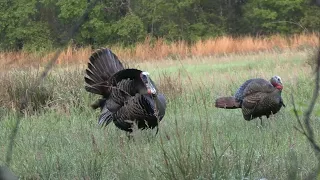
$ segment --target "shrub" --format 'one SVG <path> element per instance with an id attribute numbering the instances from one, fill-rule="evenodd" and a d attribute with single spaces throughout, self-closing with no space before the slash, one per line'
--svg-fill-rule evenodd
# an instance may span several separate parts
<path id="1" fill-rule="evenodd" d="M 53 88 L 49 86 L 42 85 L 37 87 L 33 87 L 35 81 L 38 73 L 27 73 L 23 71 L 21 72 L 8 73 L 1 76 L 1 84 L 0 93 L 2 96 L 1 106 L 12 108 L 16 110 L 20 109 L 25 97 L 26 103 L 25 111 L 29 113 L 34 113 L 41 110 L 45 106 L 46 106 L 48 101 L 52 100 L 53 94 Z"/>

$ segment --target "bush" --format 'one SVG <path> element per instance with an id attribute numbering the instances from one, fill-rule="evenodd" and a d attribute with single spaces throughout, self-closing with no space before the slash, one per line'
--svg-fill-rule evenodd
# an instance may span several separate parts
<path id="1" fill-rule="evenodd" d="M 3 98 L 1 102 L 1 106 L 12 108 L 16 110 L 20 109 L 25 97 L 26 97 L 26 101 L 27 105 L 25 111 L 29 113 L 34 113 L 43 109 L 44 106 L 46 106 L 48 101 L 52 100 L 53 94 L 53 88 L 49 86 L 42 85 L 37 87 L 33 87 L 35 81 L 38 73 L 27 73 L 23 71 L 21 72 L 17 72 L 5 74 L 0 77 L 1 81 L 1 85 L 0 92 Z"/>

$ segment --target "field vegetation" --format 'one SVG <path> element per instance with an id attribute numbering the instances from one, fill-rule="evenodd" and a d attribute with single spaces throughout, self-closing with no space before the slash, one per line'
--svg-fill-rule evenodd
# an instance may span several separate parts
<path id="1" fill-rule="evenodd" d="M 97 120 L 99 112 L 91 109 L 90 104 L 97 98 L 84 90 L 84 71 L 87 60 L 92 51 L 91 47 L 75 49 L 71 46 L 60 55 L 57 65 L 39 87 L 30 87 L 43 69 L 43 64 L 53 55 L 31 54 L 23 52 L 2 52 L 0 56 L 2 70 L 0 76 L 0 135 L 1 139 L 0 150 L 0 164 L 4 164 L 11 133 L 15 125 L 17 115 L 22 95 L 28 93 L 28 107 L 21 122 L 12 153 L 13 153 L 10 169 L 22 179 L 263 179 L 303 179 L 317 168 L 317 160 L 309 143 L 294 127 L 299 126 L 294 114 L 291 98 L 293 94 L 299 115 L 302 115 L 310 101 L 314 84 L 314 74 L 312 70 L 315 65 L 311 58 L 317 43 L 316 36 L 312 34 L 296 36 L 286 39 L 276 36 L 266 39 L 249 37 L 241 39 L 234 39 L 227 37 L 198 42 L 190 46 L 182 41 L 168 45 L 159 40 L 152 45 L 147 41 L 130 49 L 113 47 L 114 51 L 129 66 L 148 71 L 157 84 L 160 90 L 164 92 L 168 99 L 168 105 L 165 117 L 161 123 L 159 135 L 155 136 L 155 131 L 149 130 L 134 132 L 134 140 L 128 140 L 124 132 L 119 130 L 112 124 L 105 128 L 98 127 Z M 264 125 L 260 126 L 260 120 L 244 121 L 240 110 L 215 109 L 214 105 L 215 97 L 232 95 L 241 84 L 249 78 L 260 77 L 268 79 L 274 75 L 280 75 L 284 83 L 283 97 L 286 105 L 279 113 L 269 119 L 263 119 Z M 320 126 L 318 122 L 320 117 L 320 106 L 317 102 L 311 121 L 316 139 L 320 138 Z"/>
<path id="2" fill-rule="evenodd" d="M 317 33 L 310 33 L 306 34 L 298 34 L 291 36 L 283 36 L 279 34 L 267 37 L 251 36 L 244 36 L 240 38 L 236 38 L 229 36 L 222 36 L 214 38 L 209 38 L 205 40 L 201 40 L 190 44 L 183 40 L 169 43 L 164 39 L 160 38 L 156 40 L 150 37 L 146 37 L 142 43 L 138 43 L 133 47 L 118 46 L 116 45 L 104 46 L 111 48 L 122 60 L 131 62 L 160 61 L 168 59 L 184 60 L 193 57 L 218 56 L 230 54 L 249 54 L 261 52 L 274 52 L 274 53 L 286 51 L 297 51 L 306 50 L 311 48 L 317 46 L 319 42 Z M 0 51 L 0 68 L 22 67 L 28 67 L 33 66 L 37 67 L 41 64 L 48 62 L 55 52 L 35 52 L 31 53 L 27 51 Z M 84 47 L 80 47 L 70 44 L 60 55 L 57 61 L 58 64 L 83 64 L 87 62 L 88 58 L 95 49 L 90 46 Z"/>

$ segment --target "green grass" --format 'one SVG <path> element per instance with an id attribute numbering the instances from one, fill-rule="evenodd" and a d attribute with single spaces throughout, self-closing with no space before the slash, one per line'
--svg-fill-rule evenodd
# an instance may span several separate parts
<path id="1" fill-rule="evenodd" d="M 306 64 L 307 52 L 289 52 L 281 54 L 266 54 L 220 57 L 195 58 L 179 61 L 172 61 L 138 64 L 141 69 L 149 71 L 159 86 L 169 98 L 165 119 L 161 122 L 159 135 L 154 136 L 156 130 L 136 131 L 134 141 L 127 139 L 124 132 L 119 130 L 111 123 L 105 130 L 97 126 L 98 111 L 91 110 L 89 105 L 94 101 L 97 96 L 91 95 L 84 90 L 83 69 L 79 67 L 55 68 L 43 84 L 47 96 L 36 96 L 42 99 L 37 105 L 36 111 L 30 111 L 22 120 L 15 143 L 11 165 L 11 170 L 23 179 L 207 179 L 258 179 L 262 178 L 273 179 L 304 179 L 316 166 L 317 162 L 311 147 L 305 138 L 293 128 L 298 125 L 293 113 L 290 97 L 292 93 L 298 105 L 298 110 L 302 114 L 310 100 L 313 86 L 311 68 Z M 268 120 L 264 119 L 264 127 L 259 127 L 259 120 L 244 121 L 240 110 L 227 110 L 214 108 L 214 101 L 216 97 L 231 95 L 247 79 L 255 77 L 262 77 L 268 79 L 275 74 L 280 75 L 284 82 L 283 97 L 287 107 Z M 0 88 L 3 99 L 1 103 L 0 138 L 0 164 L 4 164 L 9 135 L 14 127 L 16 119 L 13 102 L 36 76 L 31 74 L 39 70 L 27 70 L 22 72 L 15 71 L 1 77 L 9 80 Z M 319 109 L 319 102 L 316 107 L 317 112 L 313 115 L 312 120 L 316 139 L 320 138 Z M 15 88 L 17 93 L 10 96 L 6 91 L 8 87 Z M 41 103 L 44 98 L 47 104 Z M 40 109 L 39 104 L 45 106 Z"/>

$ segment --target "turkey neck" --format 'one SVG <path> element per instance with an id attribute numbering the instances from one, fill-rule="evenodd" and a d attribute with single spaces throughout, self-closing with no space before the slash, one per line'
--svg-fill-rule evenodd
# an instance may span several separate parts
<path id="1" fill-rule="evenodd" d="M 159 116 L 159 120 L 164 116 L 165 108 L 166 108 L 165 104 L 165 100 L 163 95 L 162 94 L 158 94 L 158 92 L 156 95 L 152 95 L 152 99 L 154 100 L 155 104 L 155 113 L 158 118 Z"/>

